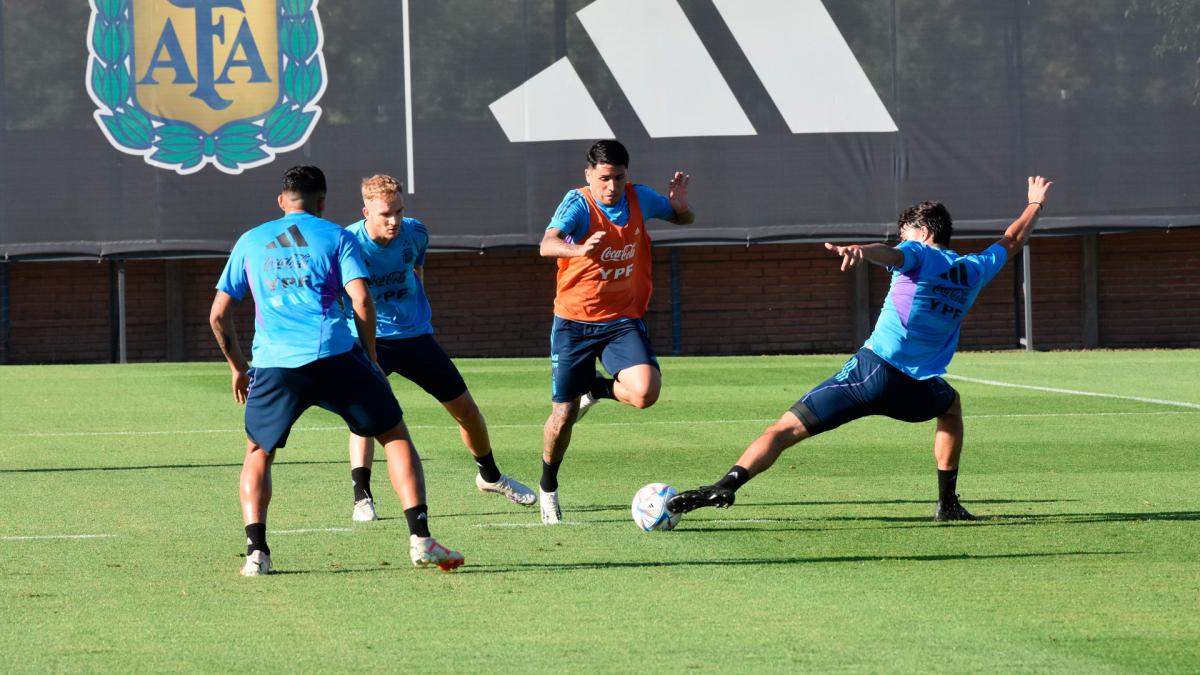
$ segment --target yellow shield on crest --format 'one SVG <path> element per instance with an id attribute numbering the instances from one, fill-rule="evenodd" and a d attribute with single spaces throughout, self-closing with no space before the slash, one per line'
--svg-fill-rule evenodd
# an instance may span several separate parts
<path id="1" fill-rule="evenodd" d="M 209 134 L 231 121 L 260 117 L 273 108 L 280 99 L 281 56 L 279 46 L 279 8 L 277 0 L 132 0 L 134 100 L 147 112 L 162 119 L 187 121 Z"/>

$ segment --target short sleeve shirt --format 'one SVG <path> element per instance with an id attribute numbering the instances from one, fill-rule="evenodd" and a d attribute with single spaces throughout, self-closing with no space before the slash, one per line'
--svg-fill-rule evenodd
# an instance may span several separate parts
<path id="1" fill-rule="evenodd" d="M 563 231 L 567 243 L 577 243 L 585 239 L 590 225 L 590 219 L 586 198 L 577 190 L 572 190 L 565 195 L 547 228 L 554 228 Z M 650 188 L 636 183 L 634 187 L 644 220 L 673 218 L 676 214 L 668 199 Z M 597 201 L 597 206 L 602 209 L 615 226 L 623 226 L 628 222 L 630 215 L 628 199 L 623 195 L 620 201 L 612 206 L 604 205 Z"/>
<path id="2" fill-rule="evenodd" d="M 361 247 L 368 272 L 367 281 L 376 306 L 377 318 L 377 337 L 399 339 L 432 333 L 431 309 L 421 280 L 413 269 L 424 265 L 429 239 L 426 227 L 420 220 L 403 217 L 399 233 L 387 246 L 378 245 L 368 234 L 364 221 L 359 221 L 347 227 L 346 231 L 352 234 Z M 356 334 L 354 323 L 350 321 L 351 328 Z"/>
<path id="3" fill-rule="evenodd" d="M 215 288 L 241 301 L 248 292 L 253 296 L 256 311 L 252 356 L 253 366 L 295 368 L 316 360 L 349 351 L 355 343 L 341 307 L 344 285 L 354 279 L 368 276 L 358 244 L 350 234 L 336 224 L 307 213 L 291 213 L 278 220 L 265 223 L 243 234 L 234 247 Z"/>
<path id="4" fill-rule="evenodd" d="M 1007 261 L 1007 250 L 997 243 L 980 253 L 967 255 L 907 240 L 896 247 L 904 256 L 903 264 L 890 269 L 892 275 L 891 286 L 875 327 L 865 346 L 905 373 L 917 379 L 928 379 L 943 374 L 957 348 L 962 322 L 981 289 L 993 279 Z"/>

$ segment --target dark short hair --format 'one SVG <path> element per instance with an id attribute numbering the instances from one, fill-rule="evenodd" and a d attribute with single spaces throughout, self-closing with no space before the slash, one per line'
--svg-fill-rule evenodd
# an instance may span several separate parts
<path id="1" fill-rule="evenodd" d="M 932 233 L 934 243 L 944 246 L 949 245 L 953 232 L 953 227 L 951 215 L 942 203 L 933 201 L 924 201 L 907 208 L 901 215 L 898 222 L 899 229 L 909 226 L 916 227 L 925 227 Z"/>
<path id="2" fill-rule="evenodd" d="M 325 195 L 327 191 L 327 186 L 324 174 L 318 167 L 310 165 L 293 166 L 286 171 L 283 177 L 282 191 L 299 195 L 302 199 L 306 199 Z"/>
<path id="3" fill-rule="evenodd" d="M 623 166 L 629 168 L 629 153 L 621 143 L 615 140 L 599 140 L 592 145 L 587 154 L 587 162 L 589 167 L 594 168 L 601 164 L 607 164 L 613 166 Z"/>

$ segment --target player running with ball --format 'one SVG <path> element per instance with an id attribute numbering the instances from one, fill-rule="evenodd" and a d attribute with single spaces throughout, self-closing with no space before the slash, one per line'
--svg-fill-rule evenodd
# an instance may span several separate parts
<path id="1" fill-rule="evenodd" d="M 613 139 L 594 142 L 588 153 L 585 174 L 587 185 L 567 193 L 546 230 L 539 248 L 541 256 L 556 259 L 558 269 L 551 341 L 553 411 L 545 424 L 539 498 L 541 519 L 544 524 L 560 524 L 561 512 L 558 491 L 558 471 L 570 441 L 573 425 L 597 400 L 614 399 L 641 410 L 657 402 L 662 378 L 642 319 L 648 307 L 652 286 L 650 239 L 645 222 L 655 218 L 686 226 L 695 220 L 688 201 L 689 175 L 676 171 L 669 181 L 666 197 L 647 187 L 629 182 L 627 148 Z M 598 357 L 613 379 L 603 377 L 594 367 Z"/>
<path id="2" fill-rule="evenodd" d="M 864 416 L 883 415 L 911 423 L 938 420 L 933 449 L 938 471 L 939 496 L 934 514 L 935 521 L 976 520 L 959 502 L 955 487 L 963 441 L 963 421 L 959 394 L 941 377 L 957 348 L 961 324 L 979 292 L 1027 242 L 1052 183 L 1040 176 L 1028 178 L 1028 205 L 997 242 L 978 254 L 960 255 L 949 249 L 952 230 L 951 216 L 941 203 L 925 201 L 905 210 L 899 220 L 900 244 L 894 247 L 882 243 L 842 246 L 825 243 L 826 248 L 842 258 L 841 271 L 849 270 L 864 260 L 892 271 L 892 283 L 872 335 L 838 373 L 810 391 L 749 446 L 729 472 L 716 483 L 680 493 L 668 502 L 668 510 L 679 515 L 707 506 L 728 507 L 734 503 L 736 491 L 750 479 L 770 468 L 784 450 L 803 440 Z"/>

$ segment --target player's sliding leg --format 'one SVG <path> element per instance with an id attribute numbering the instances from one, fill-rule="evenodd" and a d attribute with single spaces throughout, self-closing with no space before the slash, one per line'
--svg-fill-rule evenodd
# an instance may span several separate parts
<path id="1" fill-rule="evenodd" d="M 536 501 L 536 497 L 531 489 L 500 471 L 495 461 L 485 420 L 469 391 L 465 391 L 461 395 L 451 400 L 443 402 L 443 405 L 458 424 L 462 441 L 472 455 L 478 468 L 478 472 L 475 481 L 477 488 L 483 492 L 500 494 L 515 503 L 526 506 L 531 505 Z"/>
<path id="2" fill-rule="evenodd" d="M 552 412 L 544 427 L 544 441 L 542 461 L 542 472 L 539 484 L 539 498 L 541 519 L 544 524 L 560 524 L 562 517 L 558 494 L 558 471 L 570 441 L 573 427 L 577 419 L 579 402 L 574 401 L 553 404 Z"/>
<path id="3" fill-rule="evenodd" d="M 348 444 L 352 483 L 354 494 L 354 505 L 352 513 L 352 520 L 356 522 L 364 522 L 375 521 L 378 517 L 370 485 L 375 439 L 360 436 L 350 433 Z"/>
<path id="4" fill-rule="evenodd" d="M 726 508 L 734 504 L 736 491 L 753 477 L 769 469 L 784 450 L 800 442 L 809 436 L 804 424 L 790 409 L 775 423 L 750 444 L 733 467 L 716 483 L 680 493 L 668 502 L 668 510 L 676 514 L 683 514 L 702 507 Z"/>
<path id="5" fill-rule="evenodd" d="M 959 460 L 963 444 L 964 430 L 960 398 L 956 395 L 953 403 L 948 411 L 937 417 L 937 429 L 935 433 L 934 451 L 938 472 L 939 496 L 934 515 L 935 521 L 976 520 L 959 502 L 956 488 Z"/>
<path id="6" fill-rule="evenodd" d="M 246 561 L 240 573 L 244 576 L 259 576 L 269 573 L 271 569 L 270 551 L 266 539 L 267 510 L 270 502 L 272 489 L 270 469 L 275 453 L 268 453 L 252 441 L 248 440 L 246 453 L 240 479 L 240 497 L 247 540 Z"/>
<path id="7" fill-rule="evenodd" d="M 452 570 L 463 564 L 464 558 L 460 552 L 450 550 L 432 538 L 429 528 L 422 464 L 405 426 L 402 421 L 394 428 L 376 437 L 385 449 L 390 480 L 401 502 L 410 531 L 410 557 L 414 565 L 421 566 L 435 564 L 444 571 Z"/>

